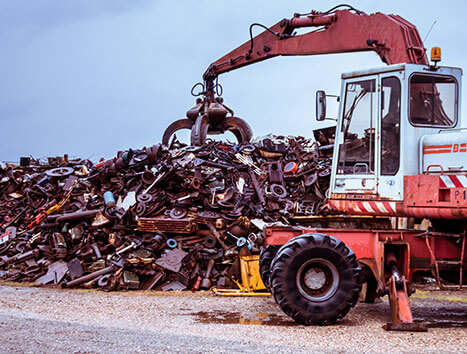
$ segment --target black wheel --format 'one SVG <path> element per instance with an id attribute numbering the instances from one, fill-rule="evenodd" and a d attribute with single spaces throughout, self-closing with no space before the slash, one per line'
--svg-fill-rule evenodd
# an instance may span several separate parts
<path id="1" fill-rule="evenodd" d="M 280 248 L 271 265 L 271 284 L 275 300 L 285 313 L 299 323 L 305 325 L 319 324 L 328 325 L 344 317 L 357 302 L 361 287 L 360 274 L 361 270 L 355 255 L 345 243 L 331 236 L 323 234 L 306 234 L 294 238 Z"/>
<path id="2" fill-rule="evenodd" d="M 271 293 L 270 280 L 271 268 L 271 264 L 276 254 L 280 247 L 276 245 L 269 245 L 261 251 L 259 262 L 259 270 L 261 278 L 267 290 Z"/>
<path id="3" fill-rule="evenodd" d="M 190 120 L 185 118 L 186 119 L 180 119 L 174 122 L 168 126 L 163 135 L 162 140 L 162 144 L 166 146 L 168 146 L 170 137 L 177 131 L 183 129 L 191 129 L 194 123 Z"/>

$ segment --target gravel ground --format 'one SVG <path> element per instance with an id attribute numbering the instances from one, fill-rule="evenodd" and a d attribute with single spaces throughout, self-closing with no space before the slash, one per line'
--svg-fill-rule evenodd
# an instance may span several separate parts
<path id="1" fill-rule="evenodd" d="M 419 290 L 411 299 L 414 318 L 429 323 L 429 332 L 386 332 L 381 327 L 389 319 L 389 308 L 387 300 L 374 304 L 359 304 L 341 321 L 336 325 L 325 327 L 305 327 L 294 323 L 285 316 L 270 297 L 217 297 L 209 293 L 182 293 L 142 292 L 108 293 L 90 290 L 64 290 L 52 288 L 37 288 L 2 284 L 0 288 L 0 351 L 11 353 L 33 352 L 37 353 L 64 352 L 94 353 L 99 352 L 129 352 L 133 353 L 162 352 L 255 352 L 402 352 L 467 352 L 467 291 L 454 292 Z"/>

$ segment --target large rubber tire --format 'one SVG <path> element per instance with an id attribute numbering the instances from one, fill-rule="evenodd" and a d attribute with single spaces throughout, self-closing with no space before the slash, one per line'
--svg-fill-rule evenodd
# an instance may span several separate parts
<path id="1" fill-rule="evenodd" d="M 271 292 L 270 282 L 271 268 L 271 264 L 277 252 L 280 248 L 280 246 L 274 245 L 268 245 L 262 250 L 260 254 L 259 265 L 259 270 L 261 278 L 267 290 Z"/>
<path id="2" fill-rule="evenodd" d="M 355 255 L 345 243 L 331 236 L 323 234 L 305 234 L 292 239 L 280 248 L 272 263 L 271 284 L 275 300 L 285 313 L 299 323 L 305 325 L 327 325 L 335 323 L 337 319 L 342 319 L 357 302 L 361 286 L 360 273 L 361 269 Z"/>
<path id="3" fill-rule="evenodd" d="M 168 127 L 165 131 L 162 138 L 162 144 L 166 146 L 170 145 L 169 144 L 170 137 L 177 131 L 183 129 L 191 129 L 194 123 L 190 120 L 185 118 L 186 119 L 181 119 L 177 120 L 168 126 Z"/>

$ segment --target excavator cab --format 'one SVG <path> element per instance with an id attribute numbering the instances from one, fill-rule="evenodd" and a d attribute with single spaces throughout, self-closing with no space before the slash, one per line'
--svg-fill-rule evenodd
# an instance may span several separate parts
<path id="1" fill-rule="evenodd" d="M 404 176 L 423 173 L 423 153 L 420 149 L 420 142 L 424 136 L 437 135 L 439 131 L 460 128 L 460 108 L 459 99 L 462 70 L 457 68 L 437 67 L 415 64 L 397 64 L 382 68 L 343 74 L 332 171 L 331 192 L 331 199 L 379 200 L 384 201 L 403 201 Z M 382 214 L 394 214 L 390 204 L 382 208 Z M 325 105 L 321 104 L 321 112 Z"/>

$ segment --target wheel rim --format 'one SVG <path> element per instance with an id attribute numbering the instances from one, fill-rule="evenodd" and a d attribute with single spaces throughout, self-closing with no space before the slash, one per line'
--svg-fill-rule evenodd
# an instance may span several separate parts
<path id="1" fill-rule="evenodd" d="M 309 260 L 303 264 L 297 272 L 296 283 L 300 294 L 311 301 L 320 302 L 325 301 L 330 298 L 336 293 L 339 283 L 339 273 L 335 265 L 325 259 L 319 258 L 315 258 Z"/>

